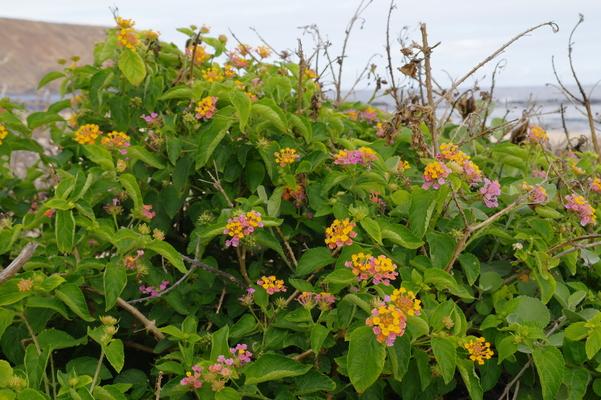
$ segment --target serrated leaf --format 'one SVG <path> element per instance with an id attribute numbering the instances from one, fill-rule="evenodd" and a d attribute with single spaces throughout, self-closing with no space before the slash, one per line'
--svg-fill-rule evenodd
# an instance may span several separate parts
<path id="1" fill-rule="evenodd" d="M 303 375 L 311 369 L 312 365 L 303 364 L 284 356 L 276 354 L 265 354 L 245 368 L 243 372 L 246 377 L 245 384 L 250 385 L 276 380 Z"/>
<path id="2" fill-rule="evenodd" d="M 561 353 L 557 348 L 549 346 L 535 348 L 532 355 L 534 362 L 540 381 L 542 391 L 543 399 L 548 400 L 554 399 L 560 387 L 564 377 L 565 369 L 565 362 Z"/>
<path id="3" fill-rule="evenodd" d="M 125 77 L 132 85 L 137 86 L 143 81 L 146 76 L 146 67 L 144 62 L 140 55 L 134 50 L 126 48 L 122 52 L 119 58 L 118 67 Z"/>
<path id="4" fill-rule="evenodd" d="M 386 355 L 386 349 L 384 344 L 378 342 L 370 326 L 361 326 L 353 331 L 350 335 L 349 351 L 347 357 L 347 369 L 350 380 L 353 386 L 357 392 L 362 393 L 376 382 L 382 372 Z"/>

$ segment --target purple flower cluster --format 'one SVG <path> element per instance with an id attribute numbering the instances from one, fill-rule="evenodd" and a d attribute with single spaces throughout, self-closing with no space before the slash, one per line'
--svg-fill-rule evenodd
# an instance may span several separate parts
<path id="1" fill-rule="evenodd" d="M 162 281 L 158 288 L 156 288 L 152 286 L 140 285 L 139 289 L 141 293 L 149 295 L 151 297 L 156 297 L 162 292 L 169 286 L 170 282 L 166 280 L 165 280 L 163 281 Z"/>
<path id="2" fill-rule="evenodd" d="M 484 178 L 484 184 L 480 191 L 483 197 L 483 201 L 488 208 L 493 208 L 498 207 L 498 197 L 501 193 L 501 186 L 497 180 L 492 181 L 487 178 Z"/>

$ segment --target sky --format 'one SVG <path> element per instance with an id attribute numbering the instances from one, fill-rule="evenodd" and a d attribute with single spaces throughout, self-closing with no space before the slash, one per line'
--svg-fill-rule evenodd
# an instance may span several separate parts
<path id="1" fill-rule="evenodd" d="M 561 77 L 568 78 L 567 47 L 569 32 L 578 18 L 578 13 L 584 14 L 586 20 L 576 33 L 574 55 L 576 67 L 583 83 L 592 84 L 601 79 L 601 0 L 426 0 L 412 1 L 400 0 L 392 16 L 391 35 L 394 40 L 403 26 L 407 26 L 410 39 L 419 40 L 419 22 L 427 23 L 430 43 L 442 42 L 434 49 L 432 60 L 434 75 L 441 84 L 448 86 L 450 76 L 459 77 L 515 35 L 542 22 L 555 21 L 561 29 L 557 34 L 547 27 L 538 30 L 516 43 L 500 57 L 507 61 L 497 80 L 498 86 L 538 86 L 554 81 L 550 58 L 555 54 Z M 345 28 L 359 0 L 173 0 L 167 1 L 145 0 L 0 0 L 0 17 L 22 18 L 46 21 L 101 25 L 112 25 L 112 17 L 109 7 L 118 7 L 120 16 L 134 19 L 140 29 L 154 29 L 160 32 L 163 39 L 181 45 L 186 38 L 176 31 L 176 27 L 207 24 L 215 34 L 227 33 L 230 28 L 244 43 L 259 44 L 256 34 L 248 28 L 253 26 L 276 49 L 295 48 L 298 38 L 302 39 L 305 50 L 311 48 L 311 38 L 297 27 L 316 23 L 322 32 L 334 45 L 333 54 L 341 49 Z M 376 54 L 375 62 L 383 67 L 386 22 L 389 0 L 374 0 L 363 14 L 364 20 L 351 34 L 343 84 L 344 88 L 350 86 L 371 55 Z M 395 65 L 400 66 L 399 46 L 393 41 L 393 54 Z M 493 64 L 476 75 L 484 83 L 489 76 Z"/>

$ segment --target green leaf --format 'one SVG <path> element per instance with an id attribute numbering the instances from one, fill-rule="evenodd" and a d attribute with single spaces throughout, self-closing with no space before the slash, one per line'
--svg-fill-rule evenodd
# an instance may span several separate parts
<path id="1" fill-rule="evenodd" d="M 320 269 L 335 262 L 335 258 L 332 257 L 329 249 L 325 247 L 316 247 L 308 250 L 303 253 L 298 262 L 298 265 L 296 269 L 296 275 L 300 276 L 307 275 Z"/>
<path id="2" fill-rule="evenodd" d="M 564 380 L 563 382 L 566 386 L 568 388 L 567 392 L 568 396 L 567 400 L 578 400 L 583 399 L 587 391 L 588 386 L 591 378 L 591 374 L 587 369 L 583 368 L 576 368 L 572 367 L 565 370 Z"/>
<path id="3" fill-rule="evenodd" d="M 478 258 L 471 253 L 465 253 L 459 254 L 458 260 L 466 276 L 469 285 L 474 285 L 475 282 L 480 274 L 480 262 Z"/>
<path id="4" fill-rule="evenodd" d="M 143 200 L 141 191 L 136 178 L 131 174 L 128 173 L 120 175 L 119 179 L 123 187 L 126 191 L 128 195 L 132 200 L 134 204 L 134 208 L 139 211 L 143 209 Z"/>
<path id="5" fill-rule="evenodd" d="M 9 363 L 8 362 L 4 360 L 0 360 L 0 387 L 4 387 L 5 383 L 9 381 L 13 374 L 13 370 Z"/>
<path id="6" fill-rule="evenodd" d="M 276 354 L 265 354 L 254 362 L 249 364 L 243 371 L 246 377 L 245 384 L 250 385 L 276 380 L 303 375 L 311 369 L 313 365 L 305 365 L 284 356 Z"/>
<path id="7" fill-rule="evenodd" d="M 433 337 L 431 340 L 431 344 L 434 356 L 440 368 L 445 384 L 448 384 L 453 378 L 455 372 L 457 355 L 455 344 L 451 339 L 443 337 Z"/>
<path id="8" fill-rule="evenodd" d="M 121 52 L 118 63 L 118 67 L 125 77 L 132 85 L 137 86 L 143 81 L 146 76 L 146 67 L 144 62 L 140 55 L 136 51 L 126 48 Z"/>
<path id="9" fill-rule="evenodd" d="M 58 114 L 53 112 L 33 112 L 27 116 L 27 120 L 28 126 L 32 130 L 44 125 L 54 122 L 64 122 L 64 118 Z"/>
<path id="10" fill-rule="evenodd" d="M 471 400 L 483 400 L 483 392 L 481 387 L 479 378 L 475 372 L 473 362 L 469 360 L 465 359 L 457 359 L 457 367 L 459 371 L 468 392 Z"/>
<path id="11" fill-rule="evenodd" d="M 252 105 L 252 116 L 260 121 L 268 121 L 274 126 L 282 132 L 287 132 L 287 128 L 286 126 L 276 111 L 274 111 L 271 107 L 261 104 L 256 103 Z"/>
<path id="12" fill-rule="evenodd" d="M 453 255 L 456 245 L 456 243 L 452 236 L 448 234 L 436 232 L 431 232 L 426 235 L 429 246 L 429 249 L 432 265 L 437 268 L 445 268 L 451 259 Z"/>
<path id="13" fill-rule="evenodd" d="M 15 313 L 9 310 L 4 309 L 0 309 L 0 339 L 1 339 L 5 331 L 12 323 L 14 319 Z"/>
<path id="14" fill-rule="evenodd" d="M 46 329 L 41 332 L 38 337 L 39 344 L 42 349 L 48 351 L 49 353 L 56 350 L 79 346 L 79 345 L 87 343 L 87 338 L 85 335 L 83 338 L 77 339 L 74 338 L 66 332 L 52 328 L 50 329 Z"/>
<path id="15" fill-rule="evenodd" d="M 388 359 L 390 362 L 394 379 L 402 383 L 403 378 L 408 370 L 411 357 L 411 341 L 409 335 L 405 335 L 396 338 L 393 346 L 387 348 Z"/>
<path id="16" fill-rule="evenodd" d="M 519 296 L 509 301 L 511 302 L 506 306 L 513 310 L 506 318 L 508 322 L 535 326 L 542 329 L 548 325 L 550 321 L 550 313 L 548 309 L 539 299 L 527 296 Z"/>
<path id="17" fill-rule="evenodd" d="M 281 203 L 282 195 L 284 191 L 284 187 L 277 187 L 273 192 L 271 196 L 268 201 L 267 206 L 268 215 L 272 217 L 276 217 L 279 215 Z"/>
<path id="18" fill-rule="evenodd" d="M 518 346 L 513 335 L 509 335 L 500 340 L 496 343 L 496 347 L 498 354 L 498 364 L 501 364 L 501 362 L 514 354 L 518 350 Z"/>
<path id="19" fill-rule="evenodd" d="M 411 199 L 411 204 L 409 208 L 409 217 L 408 219 L 410 228 L 417 238 L 421 239 L 424 235 L 428 227 L 436 205 L 437 193 L 433 190 L 421 190 L 421 189 L 414 192 Z"/>
<path id="20" fill-rule="evenodd" d="M 40 89 L 49 83 L 55 80 L 65 77 L 65 74 L 61 72 L 57 71 L 52 71 L 48 73 L 47 73 L 40 81 L 37 88 L 38 90 Z"/>
<path id="21" fill-rule="evenodd" d="M 237 112 L 239 119 L 240 131 L 244 132 L 250 116 L 251 106 L 251 102 L 248 96 L 244 93 L 235 89 L 230 92 L 230 100 Z"/>
<path id="22" fill-rule="evenodd" d="M 416 249 L 422 246 L 424 242 L 416 237 L 408 228 L 402 225 L 389 223 L 380 220 L 379 222 L 381 229 L 382 238 L 389 240 L 394 243 L 408 249 Z"/>
<path id="23" fill-rule="evenodd" d="M 83 294 L 80 288 L 76 284 L 70 283 L 65 283 L 58 289 L 55 292 L 56 297 L 62 301 L 79 317 L 88 322 L 94 321 L 94 318 L 90 314 Z"/>
<path id="24" fill-rule="evenodd" d="M 221 390 L 217 392 L 215 392 L 215 400 L 238 400 L 242 399 L 242 395 L 239 393 L 234 389 L 230 387 L 226 387 Z"/>
<path id="25" fill-rule="evenodd" d="M 47 397 L 45 396 L 40 392 L 36 390 L 30 388 L 26 388 L 18 392 L 17 399 L 18 400 L 47 400 Z"/>
<path id="26" fill-rule="evenodd" d="M 190 99 L 194 97 L 194 93 L 192 89 L 186 86 L 176 86 L 166 91 L 161 97 L 160 95 L 159 100 L 182 99 Z"/>
<path id="27" fill-rule="evenodd" d="M 131 146 L 127 148 L 127 153 L 128 157 L 133 158 L 131 159 L 139 160 L 152 167 L 159 169 L 164 169 L 165 166 L 161 159 L 154 154 L 150 152 L 143 147 L 139 146 Z"/>
<path id="28" fill-rule="evenodd" d="M 331 379 L 327 376 L 314 370 L 311 370 L 306 374 L 295 379 L 296 383 L 297 390 L 295 391 L 295 395 L 307 394 L 321 391 L 330 392 L 334 391 L 336 388 L 336 383 Z M 299 398 L 303 398 L 302 396 Z"/>
<path id="29" fill-rule="evenodd" d="M 172 245 L 166 242 L 158 240 L 154 240 L 147 244 L 145 248 L 154 251 L 162 256 L 170 262 L 176 269 L 182 273 L 186 273 L 187 271 L 181 255 Z"/>
<path id="30" fill-rule="evenodd" d="M 570 325 L 564 330 L 565 338 L 571 341 L 578 341 L 583 339 L 588 336 L 589 332 L 589 328 L 586 327 L 586 322 L 575 322 Z"/>
<path id="31" fill-rule="evenodd" d="M 104 349 L 106 357 L 109 362 L 114 369 L 119 373 L 122 369 L 124 365 L 124 347 L 123 342 L 119 339 L 113 339 Z"/>
<path id="32" fill-rule="evenodd" d="M 231 106 L 220 110 L 219 109 L 211 121 L 201 129 L 199 136 L 198 149 L 196 155 L 196 169 L 199 169 L 206 164 L 217 147 L 227 133 L 233 121 L 231 116 L 232 112 Z"/>
<path id="33" fill-rule="evenodd" d="M 353 331 L 350 335 L 349 351 L 347 357 L 347 369 L 350 380 L 357 392 L 362 393 L 377 381 L 383 369 L 386 355 L 386 350 L 385 345 L 378 342 L 370 326 L 361 326 Z"/>
<path id="34" fill-rule="evenodd" d="M 212 344 L 210 358 L 212 360 L 216 360 L 219 355 L 222 355 L 228 358 L 230 354 L 228 341 L 229 333 L 229 325 L 224 325 L 224 326 L 212 334 Z"/>
<path id="35" fill-rule="evenodd" d="M 88 159 L 97 164 L 102 168 L 106 170 L 114 170 L 115 167 L 111 153 L 104 147 L 96 144 L 86 144 L 88 145 L 82 146 L 83 150 L 86 155 Z"/>
<path id="36" fill-rule="evenodd" d="M 559 349 L 549 346 L 537 347 L 532 354 L 537 372 L 539 377 L 542 390 L 543 400 L 549 400 L 554 399 L 560 387 L 564 377 L 565 371 L 565 361 Z"/>
<path id="37" fill-rule="evenodd" d="M 323 344 L 329 333 L 329 330 L 321 324 L 316 324 L 311 328 L 310 337 L 311 348 L 315 354 L 319 354 Z"/>
<path id="38" fill-rule="evenodd" d="M 75 240 L 75 219 L 71 210 L 67 211 L 61 210 L 57 210 L 55 217 L 55 234 L 58 250 L 63 253 L 70 253 L 73 248 Z"/>
<path id="39" fill-rule="evenodd" d="M 245 179 L 249 190 L 253 193 L 255 192 L 257 188 L 263 181 L 265 177 L 266 171 L 263 163 L 259 161 L 255 160 L 250 160 L 246 165 L 244 173 L 245 173 Z M 281 193 L 280 198 L 281 200 Z"/>
<path id="40" fill-rule="evenodd" d="M 379 225 L 376 221 L 369 217 L 365 217 L 359 221 L 361 226 L 376 243 L 382 244 L 382 234 L 381 229 Z"/>
<path id="41" fill-rule="evenodd" d="M 121 294 L 127 283 L 127 274 L 124 266 L 114 263 L 109 263 L 106 267 L 103 276 L 103 280 L 105 300 L 105 311 L 111 310 L 116 303 L 118 298 Z"/>
<path id="42" fill-rule="evenodd" d="M 598 353 L 601 348 L 601 329 L 597 328 L 596 329 L 592 329 L 586 341 L 585 348 L 587 356 L 589 360 L 593 358 Z"/>

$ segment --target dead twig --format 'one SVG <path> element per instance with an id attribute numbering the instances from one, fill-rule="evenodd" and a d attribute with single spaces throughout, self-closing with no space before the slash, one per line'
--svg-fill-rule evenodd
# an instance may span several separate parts
<path id="1" fill-rule="evenodd" d="M 12 277 L 30 260 L 39 244 L 35 243 L 27 243 L 16 258 L 4 269 L 0 273 L 0 284 L 1 284 Z"/>
<path id="2" fill-rule="evenodd" d="M 551 27 L 554 33 L 559 31 L 557 24 L 552 21 L 549 21 L 535 26 L 530 28 L 515 36 L 475 66 L 458 80 L 454 81 L 450 88 L 447 92 L 447 94 L 451 94 L 466 80 L 475 73 L 475 72 L 495 58 L 515 42 L 521 38 L 534 31 L 542 27 L 547 26 Z M 435 106 L 439 105 L 446 97 L 441 97 L 436 101 Z"/>
<path id="3" fill-rule="evenodd" d="M 233 284 L 245 290 L 247 286 L 237 278 L 231 274 L 211 266 L 196 259 L 183 255 L 181 255 L 182 259 L 186 262 L 203 270 L 216 275 L 225 281 Z"/>
<path id="4" fill-rule="evenodd" d="M 422 38 L 422 46 L 421 50 L 424 56 L 425 82 L 426 92 L 428 104 L 430 108 L 428 116 L 433 150 L 433 154 L 436 154 L 438 149 L 437 140 L 437 133 L 436 106 L 433 97 L 432 79 L 431 58 L 431 49 L 428 44 L 427 29 L 426 24 L 424 23 L 419 25 Z"/>

